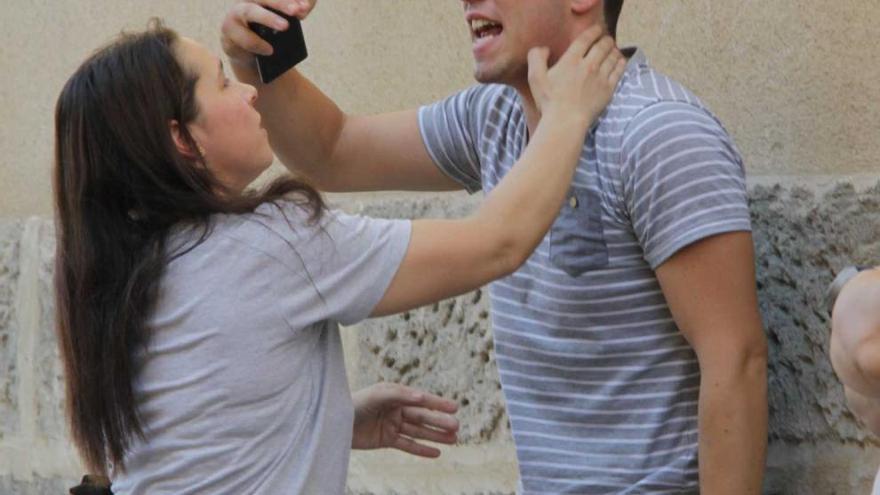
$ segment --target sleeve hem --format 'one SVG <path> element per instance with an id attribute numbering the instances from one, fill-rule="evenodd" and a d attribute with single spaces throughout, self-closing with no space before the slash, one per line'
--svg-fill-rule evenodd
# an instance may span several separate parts
<path id="1" fill-rule="evenodd" d="M 349 318 L 342 318 L 337 322 L 344 326 L 351 326 L 368 318 L 384 296 L 400 268 L 409 246 L 412 232 L 412 221 L 408 220 L 397 221 L 391 236 L 395 239 L 389 243 L 385 257 L 389 260 L 397 261 L 389 266 L 376 281 L 375 290 L 370 292 L 359 309 Z"/>
<path id="2" fill-rule="evenodd" d="M 675 240 L 660 247 L 654 255 L 645 257 L 653 270 L 656 271 L 657 269 L 681 250 L 702 240 L 722 234 L 738 232 L 752 232 L 752 228 L 750 222 L 746 220 L 738 220 L 738 221 L 716 226 L 706 230 L 693 230 L 686 235 L 675 239 Z"/>
<path id="3" fill-rule="evenodd" d="M 427 137 L 425 113 L 429 111 L 428 106 L 422 106 L 418 112 L 418 121 L 419 129 L 424 146 L 433 162 L 436 167 L 444 174 L 460 185 L 470 194 L 474 194 L 482 190 L 482 186 L 474 184 L 470 180 L 465 180 L 458 174 L 453 171 L 448 167 L 442 164 L 442 161 L 438 159 Z"/>

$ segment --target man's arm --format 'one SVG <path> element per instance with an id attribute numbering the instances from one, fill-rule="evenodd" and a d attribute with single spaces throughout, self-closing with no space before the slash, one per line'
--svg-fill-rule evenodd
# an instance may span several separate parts
<path id="1" fill-rule="evenodd" d="M 733 142 L 715 117 L 703 108 L 690 103 L 666 101 L 649 106 L 635 117 L 624 140 L 624 190 L 634 229 L 655 272 L 678 328 L 696 352 L 701 372 L 699 399 L 699 465 L 701 492 L 716 495 L 760 493 L 766 453 L 767 425 L 766 341 L 758 308 L 752 239 L 744 167 Z"/>
<path id="2" fill-rule="evenodd" d="M 760 494 L 766 457 L 768 407 L 767 402 L 767 346 L 757 303 L 752 237 L 748 232 L 735 232 L 707 238 L 681 250 L 658 268 L 656 273 L 676 323 L 697 354 L 701 371 L 699 410 L 699 464 L 701 492 L 715 495 L 734 494 Z"/>
<path id="3" fill-rule="evenodd" d="M 290 169 L 307 178 L 320 189 L 332 192 L 380 190 L 462 190 L 461 185 L 443 173 L 432 161 L 421 138 L 416 110 L 372 116 L 348 116 L 312 83 L 296 70 L 290 71 L 270 84 L 264 85 L 260 82 L 254 61 L 254 53 L 269 54 L 272 48 L 246 26 L 250 21 L 270 25 L 284 19 L 268 11 L 264 7 L 285 11 L 289 2 L 278 0 L 254 0 L 235 4 L 227 15 L 222 26 L 222 44 L 237 78 L 258 88 L 260 95 L 255 105 L 263 118 L 263 125 L 268 131 L 271 144 L 281 162 Z M 294 7 L 298 16 L 303 7 L 298 5 Z"/>

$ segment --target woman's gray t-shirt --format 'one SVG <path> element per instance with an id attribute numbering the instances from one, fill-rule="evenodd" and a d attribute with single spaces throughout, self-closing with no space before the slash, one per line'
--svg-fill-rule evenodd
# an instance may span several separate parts
<path id="1" fill-rule="evenodd" d="M 353 408 L 346 376 L 338 324 L 351 325 L 367 317 L 384 294 L 405 255 L 411 231 L 411 222 L 364 218 L 330 211 L 316 224 L 309 224 L 305 210 L 285 201 L 280 208 L 266 203 L 253 214 L 217 216 L 205 241 L 170 263 L 161 281 L 158 303 L 149 320 L 150 335 L 147 349 L 136 356 L 141 367 L 134 387 L 146 439 L 135 443 L 125 460 L 126 471 L 114 470 L 113 489 L 116 494 L 297 494 L 301 493 L 340 494 L 344 492 L 352 434 Z M 182 230 L 171 238 L 175 248 L 197 239 L 200 233 Z"/>

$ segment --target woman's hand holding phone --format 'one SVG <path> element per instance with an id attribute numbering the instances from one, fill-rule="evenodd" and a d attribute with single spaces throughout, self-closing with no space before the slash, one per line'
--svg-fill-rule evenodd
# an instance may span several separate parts
<path id="1" fill-rule="evenodd" d="M 251 24 L 258 24 L 279 32 L 283 32 L 290 28 L 290 23 L 283 15 L 297 18 L 301 20 L 306 18 L 314 7 L 317 0 L 241 0 L 228 11 L 221 28 L 221 45 L 231 63 L 239 67 L 255 68 L 254 63 L 254 55 L 271 56 L 274 52 L 272 44 L 261 37 L 251 28 Z"/>

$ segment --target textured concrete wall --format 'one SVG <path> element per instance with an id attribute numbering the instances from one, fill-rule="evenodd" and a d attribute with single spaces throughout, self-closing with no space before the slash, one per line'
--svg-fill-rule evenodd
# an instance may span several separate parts
<path id="1" fill-rule="evenodd" d="M 54 251 L 54 231 L 51 221 L 33 217 L 26 221 L 0 221 L 0 494 L 61 494 L 78 479 L 81 468 L 69 440 L 62 411 L 63 403 L 63 383 L 53 326 L 52 266 Z"/>
<path id="2" fill-rule="evenodd" d="M 0 439 L 19 429 L 17 413 L 18 407 L 18 383 L 16 369 L 16 359 L 19 330 L 15 308 L 16 283 L 19 275 L 19 242 L 21 231 L 21 222 L 6 223 L 0 227 Z"/>
<path id="3" fill-rule="evenodd" d="M 866 494 L 880 461 L 879 445 L 862 430 L 844 404 L 842 392 L 827 360 L 828 319 L 824 312 L 824 290 L 836 271 L 848 263 L 880 264 L 880 183 L 876 177 L 863 177 L 856 181 L 757 180 L 750 187 L 758 262 L 760 303 L 770 343 L 770 373 L 771 445 L 765 493 L 788 495 Z M 429 461 L 389 452 L 354 453 L 351 464 L 348 490 L 353 494 L 512 494 L 516 481 L 516 463 L 497 373 L 485 291 L 481 290 L 396 316 L 368 321 L 343 331 L 350 379 L 354 389 L 382 380 L 397 381 L 439 393 L 459 401 L 462 424 L 461 445 L 447 449 L 440 461 Z M 0 494 L 49 494 L 74 483 L 81 472 L 66 435 L 62 413 L 62 386 L 52 327 L 50 287 L 53 242 L 51 222 L 36 218 L 25 221 L 0 221 L 0 371 Z M 410 198 L 347 200 L 343 205 L 347 210 L 382 217 L 459 217 L 473 210 L 479 199 L 456 194 Z"/>
<path id="4" fill-rule="evenodd" d="M 642 45 L 656 65 L 687 84 L 721 116 L 742 149 L 751 174 L 828 174 L 870 172 L 880 149 L 877 133 L 880 116 L 880 64 L 874 63 L 874 52 L 855 49 L 873 46 L 880 17 L 880 3 L 862 0 L 842 0 L 831 3 L 820 0 L 750 0 L 731 2 L 714 0 L 628 1 L 621 23 L 621 42 Z M 229 0 L 163 0 L 139 1 L 99 0 L 63 0 L 51 2 L 6 2 L 0 22 L 0 119 L 5 127 L 0 135 L 0 216 L 13 217 L 51 213 L 50 180 L 53 104 L 65 80 L 85 55 L 123 28 L 142 28 L 150 16 L 161 16 L 183 33 L 204 42 L 219 53 L 218 28 Z M 405 108 L 431 101 L 470 83 L 472 66 L 467 30 L 458 0 L 323 0 L 305 27 L 312 56 L 302 67 L 345 109 L 360 113 Z"/>
<path id="5" fill-rule="evenodd" d="M 852 416 L 844 405 L 842 390 L 833 374 L 830 363 L 825 357 L 828 341 L 828 319 L 825 309 L 825 290 L 837 271 L 851 263 L 873 266 L 880 264 L 880 184 L 860 193 L 850 184 L 841 184 L 826 191 L 816 192 L 800 187 L 787 189 L 777 186 L 755 188 L 752 193 L 753 220 L 755 224 L 761 308 L 771 344 L 771 383 L 773 392 L 771 410 L 776 421 L 771 431 L 771 438 L 787 441 L 824 440 L 840 440 L 862 444 L 867 436 L 852 420 Z"/>

